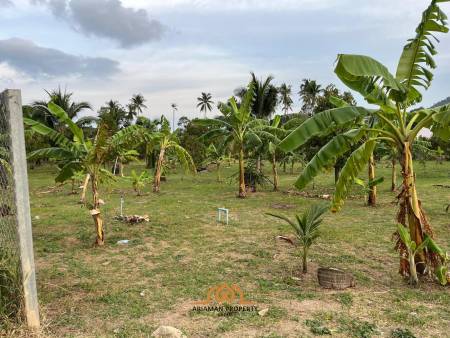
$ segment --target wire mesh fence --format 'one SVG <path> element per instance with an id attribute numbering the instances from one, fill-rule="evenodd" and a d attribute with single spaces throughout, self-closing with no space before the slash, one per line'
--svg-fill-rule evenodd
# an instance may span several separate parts
<path id="1" fill-rule="evenodd" d="M 22 293 L 20 271 L 20 257 L 19 244 L 17 230 L 16 206 L 15 201 L 11 141 L 10 116 L 7 108 L 5 94 L 0 95 L 0 319 L 11 319 L 19 317 L 21 313 L 22 297 Z"/>
<path id="2" fill-rule="evenodd" d="M 6 323 L 25 318 L 29 326 L 35 328 L 39 327 L 39 314 L 36 289 L 31 224 L 26 158 L 24 136 L 21 97 L 19 90 L 7 90 L 0 94 L 0 336 L 2 327 Z"/>

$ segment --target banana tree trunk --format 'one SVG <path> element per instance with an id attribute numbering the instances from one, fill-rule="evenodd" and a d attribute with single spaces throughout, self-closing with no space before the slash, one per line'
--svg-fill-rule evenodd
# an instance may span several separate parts
<path id="1" fill-rule="evenodd" d="M 279 181 L 277 169 L 276 164 L 276 157 L 274 153 L 272 156 L 272 160 L 273 178 L 273 191 L 278 191 L 279 185 Z"/>
<path id="2" fill-rule="evenodd" d="M 397 185 L 397 181 L 396 164 L 396 160 L 394 159 L 392 159 L 392 166 L 391 183 L 391 190 L 393 193 L 396 189 Z"/>
<path id="3" fill-rule="evenodd" d="M 221 176 L 221 163 L 219 162 L 216 163 L 217 177 L 217 181 L 220 182 L 222 181 Z"/>
<path id="4" fill-rule="evenodd" d="M 87 189 L 90 179 L 90 174 L 87 174 L 84 181 L 82 188 L 82 194 L 81 192 L 80 202 L 81 204 L 85 204 L 86 200 L 86 193 Z"/>
<path id="5" fill-rule="evenodd" d="M 164 162 L 165 148 L 161 148 L 159 156 L 156 167 L 154 178 L 153 188 L 153 192 L 158 193 L 160 190 L 161 175 L 162 171 L 162 167 Z"/>
<path id="6" fill-rule="evenodd" d="M 96 232 L 96 240 L 95 244 L 99 246 L 104 246 L 104 233 L 103 220 L 101 216 L 100 206 L 100 202 L 98 186 L 98 180 L 96 176 L 92 174 L 91 179 L 93 199 L 93 208 L 90 212 L 93 218 Z"/>
<path id="7" fill-rule="evenodd" d="M 119 162 L 119 173 L 121 177 L 124 177 L 124 164 L 121 162 Z"/>
<path id="8" fill-rule="evenodd" d="M 256 168 L 257 172 L 261 172 L 261 157 L 262 156 L 258 155 L 256 163 Z"/>
<path id="9" fill-rule="evenodd" d="M 419 246 L 423 242 L 425 234 L 433 238 L 433 233 L 431 227 L 421 206 L 420 200 L 418 199 L 412 158 L 411 145 L 408 141 L 403 144 L 403 151 L 401 164 L 402 170 L 402 190 L 399 196 L 400 208 L 397 219 L 399 223 L 405 225 L 409 230 L 411 239 Z M 421 274 L 425 274 L 427 265 L 437 263 L 437 257 L 429 251 L 423 250 L 415 254 L 414 261 L 415 267 L 411 265 L 411 260 L 408 260 L 407 249 L 398 238 L 396 246 L 400 253 L 400 273 L 405 276 L 409 276 L 414 279 L 415 270 Z"/>
<path id="10" fill-rule="evenodd" d="M 72 196 L 74 194 L 76 194 L 75 187 L 75 179 L 72 179 L 71 182 L 71 192 Z"/>
<path id="11" fill-rule="evenodd" d="M 286 161 L 284 161 L 283 164 L 283 173 L 286 173 L 287 172 L 286 167 Z"/>
<path id="12" fill-rule="evenodd" d="M 242 145 L 241 145 L 239 153 L 239 193 L 238 197 L 241 198 L 245 198 L 246 196 L 245 178 L 244 173 L 245 175 L 244 160 L 244 151 Z"/>
<path id="13" fill-rule="evenodd" d="M 368 168 L 369 183 L 375 180 L 375 163 L 373 153 L 369 159 Z M 377 188 L 376 186 L 372 186 L 369 188 L 368 199 L 368 205 L 371 206 L 376 206 L 376 202 Z"/>
<path id="14" fill-rule="evenodd" d="M 338 181 L 341 169 L 341 167 L 340 166 L 336 164 L 334 167 L 334 177 L 335 185 Z"/>

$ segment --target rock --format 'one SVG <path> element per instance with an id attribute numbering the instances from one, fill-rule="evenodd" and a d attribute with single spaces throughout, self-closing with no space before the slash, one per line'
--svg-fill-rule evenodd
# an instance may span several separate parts
<path id="1" fill-rule="evenodd" d="M 266 315 L 268 313 L 269 309 L 270 308 L 266 308 L 261 310 L 258 312 L 258 315 L 262 317 Z"/>
<path id="2" fill-rule="evenodd" d="M 186 335 L 183 334 L 182 331 L 176 328 L 169 326 L 160 326 L 152 333 L 151 337 L 164 338 L 186 338 Z"/>
<path id="3" fill-rule="evenodd" d="M 117 241 L 117 244 L 120 245 L 125 245 L 129 244 L 130 241 L 128 240 L 121 240 Z"/>

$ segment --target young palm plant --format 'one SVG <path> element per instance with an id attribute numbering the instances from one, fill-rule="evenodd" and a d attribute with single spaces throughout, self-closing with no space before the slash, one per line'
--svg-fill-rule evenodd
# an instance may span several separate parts
<path id="1" fill-rule="evenodd" d="M 91 181 L 92 199 L 92 205 L 90 205 L 90 212 L 94 220 L 96 233 L 96 244 L 100 246 L 103 245 L 105 240 L 103 220 L 101 216 L 101 210 L 102 201 L 100 198 L 99 186 L 102 181 L 113 176 L 108 170 L 104 169 L 104 165 L 107 161 L 111 153 L 127 144 L 129 145 L 134 142 L 139 126 L 131 126 L 113 134 L 106 124 L 102 123 L 99 126 L 94 140 L 89 140 L 85 138 L 83 130 L 76 125 L 62 108 L 51 102 L 48 105 L 48 111 L 57 119 L 59 124 L 66 125 L 71 134 L 71 139 L 67 138 L 64 134 L 52 129 L 41 123 L 27 118 L 24 119 L 25 124 L 29 126 L 34 131 L 49 138 L 55 146 L 34 151 L 28 155 L 28 159 L 45 158 L 50 158 L 56 160 L 60 170 L 55 180 L 57 182 L 64 182 L 73 178 L 81 171 L 86 175 L 86 185 Z"/>
<path id="2" fill-rule="evenodd" d="M 298 215 L 295 216 L 295 221 L 291 221 L 288 217 L 283 216 L 269 213 L 267 215 L 283 220 L 289 224 L 293 229 L 302 247 L 302 269 L 303 273 L 307 273 L 307 258 L 310 247 L 312 246 L 320 235 L 319 231 L 319 227 L 323 220 L 321 218 L 324 213 L 328 210 L 328 206 L 324 205 L 316 205 L 311 206 L 307 211 L 300 216 Z"/>
<path id="3" fill-rule="evenodd" d="M 340 54 L 337 59 L 335 72 L 342 82 L 350 88 L 360 93 L 367 102 L 377 106 L 374 110 L 361 107 L 344 106 L 318 113 L 304 123 L 280 143 L 280 148 L 287 152 L 294 150 L 316 135 L 342 127 L 361 119 L 374 118 L 378 122 L 372 127 L 362 123 L 360 127 L 340 133 L 324 146 L 309 163 L 295 184 L 300 190 L 308 183 L 324 168 L 333 164 L 336 159 L 354 146 L 358 146 L 347 159 L 339 177 L 332 203 L 333 211 L 339 211 L 354 179 L 367 164 L 377 143 L 388 142 L 401 154 L 402 184 L 399 202 L 398 222 L 408 228 L 411 238 L 421 250 L 416 253 L 416 261 L 419 273 L 426 273 L 428 267 L 438 268 L 443 262 L 436 254 L 421 245 L 426 235 L 433 237 L 433 231 L 422 208 L 416 187 L 416 178 L 413 165 L 412 146 L 421 131 L 425 128 L 431 128 L 435 136 L 448 139 L 450 135 L 450 105 L 427 109 L 410 109 L 413 105 L 421 101 L 420 86 L 428 90 L 433 76 L 431 70 L 436 66 L 432 56 L 437 53 L 432 39 L 435 32 L 448 33 L 446 16 L 437 4 L 448 0 L 432 0 L 428 8 L 424 11 L 421 22 L 416 30 L 416 36 L 407 43 L 400 58 L 396 74 L 392 75 L 384 65 L 369 56 Z M 397 241 L 396 246 L 400 253 L 400 273 L 406 276 L 410 274 L 409 263 L 406 257 L 406 249 L 396 232 Z"/>

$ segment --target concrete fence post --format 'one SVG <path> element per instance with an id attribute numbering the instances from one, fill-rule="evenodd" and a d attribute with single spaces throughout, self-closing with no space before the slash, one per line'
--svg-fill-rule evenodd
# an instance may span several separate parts
<path id="1" fill-rule="evenodd" d="M 39 310 L 36 287 L 32 232 L 30 209 L 26 155 L 21 96 L 20 90 L 7 90 L 2 93 L 2 97 L 9 120 L 10 131 L 11 159 L 14 183 L 15 188 L 14 193 L 16 207 L 17 229 L 19 244 L 23 291 L 24 297 L 25 315 L 29 328 L 38 328 L 40 325 L 39 314 Z"/>

